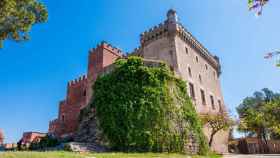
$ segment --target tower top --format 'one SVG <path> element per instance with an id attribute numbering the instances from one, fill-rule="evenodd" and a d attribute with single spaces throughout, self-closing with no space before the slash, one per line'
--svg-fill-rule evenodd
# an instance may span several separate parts
<path id="1" fill-rule="evenodd" d="M 173 9 L 170 9 L 167 13 L 167 21 L 170 22 L 175 22 L 175 24 L 178 20 L 177 12 Z"/>

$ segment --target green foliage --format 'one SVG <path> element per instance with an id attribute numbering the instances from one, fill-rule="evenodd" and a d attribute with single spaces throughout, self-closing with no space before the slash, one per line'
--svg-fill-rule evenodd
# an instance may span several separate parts
<path id="1" fill-rule="evenodd" d="M 222 130 L 227 130 L 234 125 L 234 121 L 227 116 L 226 113 L 222 112 L 221 113 L 215 114 L 207 114 L 202 116 L 201 119 L 203 123 L 204 124 L 210 127 L 211 131 L 209 143 L 209 146 L 212 146 L 213 138 L 215 135 L 217 133 Z"/>
<path id="2" fill-rule="evenodd" d="M 268 89 L 264 89 L 260 92 L 255 92 L 253 96 L 245 98 L 242 103 L 237 107 L 237 111 L 239 115 L 240 119 L 239 130 L 245 132 L 249 133 L 250 135 L 254 135 L 262 139 L 266 140 L 268 135 L 274 135 L 278 133 L 278 129 L 279 117 L 276 117 L 280 114 L 278 113 L 274 113 L 278 110 L 279 112 L 279 100 L 280 94 L 272 92 L 272 91 Z"/>
<path id="3" fill-rule="evenodd" d="M 42 23 L 47 21 L 48 17 L 48 13 L 46 7 L 40 2 L 36 0 L 1 0 L 0 3 L 0 48 L 2 47 L 3 43 L 4 40 L 9 39 L 13 40 L 18 41 L 28 40 L 29 38 L 28 33 L 33 25 L 37 23 Z"/>
<path id="4" fill-rule="evenodd" d="M 279 139 L 280 137 L 280 105 L 280 98 L 279 98 L 270 102 L 265 105 L 265 112 L 264 110 L 266 121 L 267 119 L 269 129 L 272 131 L 271 137 L 274 138 Z"/>
<path id="5" fill-rule="evenodd" d="M 31 150 L 44 150 L 45 148 L 56 147 L 58 144 L 59 146 L 59 141 L 55 138 L 51 136 L 47 135 L 38 142 L 35 142 L 31 143 L 30 147 L 28 148 Z"/>
<path id="6" fill-rule="evenodd" d="M 105 137 L 109 142 L 112 148 L 122 151 L 135 151 L 176 152 L 183 152 L 183 146 L 191 133 L 195 136 L 200 146 L 200 153 L 203 154 L 209 150 L 203 134 L 201 124 L 189 97 L 186 92 L 186 83 L 179 79 L 174 77 L 173 73 L 169 70 L 165 64 L 162 64 L 158 67 L 148 67 L 144 65 L 142 58 L 136 57 L 130 57 L 127 59 L 119 59 L 115 64 L 116 68 L 111 73 L 99 76 L 95 83 L 93 88 L 94 92 L 91 107 L 96 109 L 96 114 L 98 119 L 99 127 L 102 131 Z"/>

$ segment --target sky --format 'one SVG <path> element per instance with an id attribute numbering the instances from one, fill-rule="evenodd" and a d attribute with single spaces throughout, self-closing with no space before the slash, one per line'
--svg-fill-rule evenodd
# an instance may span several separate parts
<path id="1" fill-rule="evenodd" d="M 58 109 L 58 102 L 65 97 L 67 82 L 86 72 L 88 51 L 103 40 L 107 41 L 126 52 L 131 52 L 134 48 L 139 46 L 139 35 L 143 32 L 165 20 L 166 12 L 171 8 L 176 9 L 181 22 L 211 53 L 220 57 L 222 69 L 221 84 L 225 102 L 228 108 L 234 113 L 236 108 L 246 96 L 250 96 L 255 91 L 266 87 L 279 92 L 280 69 L 275 67 L 275 60 L 265 60 L 263 57 L 266 52 L 279 49 L 280 25 L 280 1 L 272 0 L 265 7 L 262 16 L 256 17 L 253 12 L 248 11 L 246 0 L 128 0 L 99 0 L 41 0 L 48 7 L 49 15 L 48 23 L 35 25 L 30 33 L 31 41 L 20 43 L 5 41 L 4 48 L 0 50 L 0 125 L 5 134 L 6 143 L 18 141 L 24 132 L 29 131 L 47 132 L 49 121 L 57 117 Z"/>

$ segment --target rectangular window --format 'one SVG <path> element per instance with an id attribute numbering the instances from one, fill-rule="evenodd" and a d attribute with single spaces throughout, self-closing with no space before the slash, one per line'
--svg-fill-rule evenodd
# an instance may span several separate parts
<path id="1" fill-rule="evenodd" d="M 190 77 L 192 77 L 192 72 L 190 67 L 188 67 L 189 78 Z"/>
<path id="2" fill-rule="evenodd" d="M 185 47 L 186 54 L 188 54 L 188 49 L 189 48 Z"/>
<path id="3" fill-rule="evenodd" d="M 221 103 L 221 100 L 218 100 L 219 111 L 222 112 L 223 111 Z"/>
<path id="4" fill-rule="evenodd" d="M 215 110 L 214 99 L 215 98 L 211 95 L 210 94 L 211 105 L 213 110 Z"/>
<path id="5" fill-rule="evenodd" d="M 205 93 L 201 88 L 200 92 L 201 90 L 201 100 L 203 105 L 206 105 Z"/>
<path id="6" fill-rule="evenodd" d="M 63 113 L 61 118 L 62 122 L 66 121 L 65 120 L 65 115 Z"/>
<path id="7" fill-rule="evenodd" d="M 190 95 L 193 100 L 195 100 L 195 94 L 194 85 L 191 83 L 189 83 Z"/>

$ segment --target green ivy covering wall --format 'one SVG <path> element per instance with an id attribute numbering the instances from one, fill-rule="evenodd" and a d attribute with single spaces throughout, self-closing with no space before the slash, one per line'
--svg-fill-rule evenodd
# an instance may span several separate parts
<path id="1" fill-rule="evenodd" d="M 199 145 L 199 154 L 205 154 L 209 150 L 203 133 L 201 124 L 197 114 L 187 94 L 186 83 L 180 79 L 176 78 L 167 66 L 163 63 L 158 67 L 151 67 L 145 66 L 142 58 L 136 57 L 130 57 L 127 59 L 118 59 L 115 64 L 116 68 L 111 73 L 100 76 L 96 81 L 93 88 L 94 92 L 91 102 L 90 107 L 95 109 L 98 120 L 98 126 L 109 143 L 111 148 L 122 151 L 136 151 L 171 152 L 186 152 L 184 149 L 190 135 L 194 135 L 196 141 Z"/>

